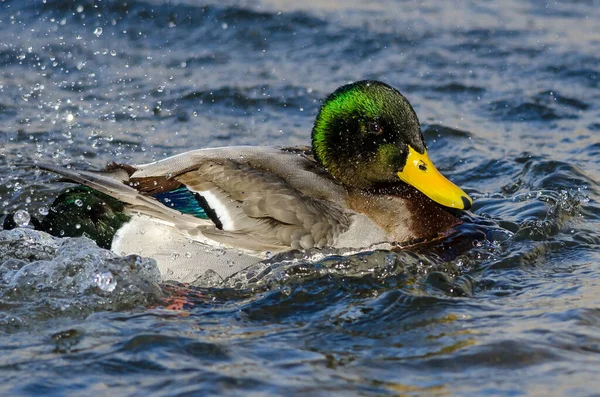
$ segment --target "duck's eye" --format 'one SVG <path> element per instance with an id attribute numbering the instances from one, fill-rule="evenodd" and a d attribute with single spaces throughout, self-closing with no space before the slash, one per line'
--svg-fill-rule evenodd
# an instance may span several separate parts
<path id="1" fill-rule="evenodd" d="M 369 133 L 375 134 L 378 135 L 382 133 L 383 131 L 380 125 L 376 122 L 369 122 L 367 128 Z"/>

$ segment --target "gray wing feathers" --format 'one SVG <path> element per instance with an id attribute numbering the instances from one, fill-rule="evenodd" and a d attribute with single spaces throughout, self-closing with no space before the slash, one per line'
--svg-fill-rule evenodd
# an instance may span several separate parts
<path id="1" fill-rule="evenodd" d="M 177 177 L 177 180 L 195 191 L 210 191 L 214 194 L 227 195 L 228 200 L 223 201 L 235 218 L 236 232 L 251 235 L 260 242 L 281 247 L 304 248 L 320 247 L 333 244 L 336 237 L 347 229 L 349 222 L 343 210 L 334 204 L 307 197 L 277 177 L 248 167 L 230 160 L 220 160 L 218 161 L 206 161 L 196 170 L 187 172 Z M 233 237 L 237 233 L 226 233 L 214 231 L 216 239 L 222 242 Z"/>

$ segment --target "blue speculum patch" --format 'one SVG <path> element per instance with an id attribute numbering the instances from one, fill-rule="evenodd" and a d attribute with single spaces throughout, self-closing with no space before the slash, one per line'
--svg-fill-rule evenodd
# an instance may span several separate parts
<path id="1" fill-rule="evenodd" d="M 209 218 L 205 210 L 200 205 L 196 197 L 196 193 L 189 190 L 185 187 L 181 187 L 172 191 L 165 192 L 154 195 L 155 198 L 165 205 L 186 214 L 192 215 L 202 219 L 209 219 Z"/>

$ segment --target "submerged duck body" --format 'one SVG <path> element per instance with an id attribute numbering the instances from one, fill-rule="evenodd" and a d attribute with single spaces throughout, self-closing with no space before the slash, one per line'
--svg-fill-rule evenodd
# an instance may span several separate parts
<path id="1" fill-rule="evenodd" d="M 472 202 L 465 193 L 439 174 L 427 156 L 417 117 L 409 103 L 397 90 L 380 82 L 363 81 L 342 87 L 325 100 L 313 128 L 312 148 L 230 147 L 194 150 L 148 164 L 131 166 L 112 163 L 102 172 L 82 171 L 40 164 L 39 168 L 57 173 L 87 188 L 72 189 L 73 194 L 103 203 L 104 207 L 99 210 L 87 205 L 89 215 L 98 218 L 80 231 L 108 246 L 118 254 L 136 254 L 155 258 L 164 278 L 184 282 L 192 282 L 209 270 L 225 278 L 271 254 L 292 250 L 330 247 L 353 251 L 400 246 L 440 237 L 459 221 L 447 208 L 468 209 Z M 57 235 L 78 219 L 60 215 L 66 211 L 65 201 L 74 201 L 66 194 L 52 206 L 41 228 Z M 102 239 L 95 238 L 102 227 Z"/>

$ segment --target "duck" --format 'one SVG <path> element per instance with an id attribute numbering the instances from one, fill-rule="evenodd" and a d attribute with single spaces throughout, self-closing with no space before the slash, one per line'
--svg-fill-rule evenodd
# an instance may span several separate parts
<path id="1" fill-rule="evenodd" d="M 34 167 L 57 174 L 74 185 L 58 195 L 44 219 L 36 220 L 36 228 L 57 236 L 85 236 L 120 255 L 134 254 L 155 259 L 163 279 L 190 284 L 210 274 L 223 280 L 250 266 L 278 254 L 298 250 L 336 250 L 352 252 L 380 249 L 398 249 L 445 237 L 459 222 L 459 213 L 470 208 L 473 201 L 464 191 L 442 175 L 430 160 L 417 115 L 409 102 L 397 89 L 381 81 L 364 80 L 342 86 L 324 99 L 313 126 L 310 147 L 270 147 L 238 146 L 196 149 L 146 164 L 131 165 L 112 162 L 102 171 L 83 170 L 51 164 L 37 163 Z"/>

